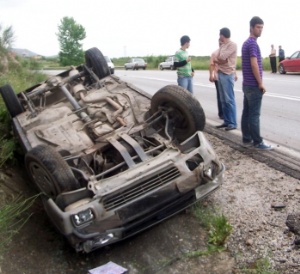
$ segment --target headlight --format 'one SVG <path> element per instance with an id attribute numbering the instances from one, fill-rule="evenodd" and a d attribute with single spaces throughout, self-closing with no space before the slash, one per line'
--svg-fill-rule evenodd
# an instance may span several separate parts
<path id="1" fill-rule="evenodd" d="M 213 172 L 212 167 L 210 167 L 205 170 L 204 171 L 204 175 L 209 178 L 212 179 L 214 178 L 212 178 L 213 176 Z"/>
<path id="2" fill-rule="evenodd" d="M 94 215 L 92 210 L 89 207 L 89 209 L 82 211 L 76 214 L 72 215 L 72 219 L 75 225 L 78 226 L 79 226 L 94 219 Z"/>

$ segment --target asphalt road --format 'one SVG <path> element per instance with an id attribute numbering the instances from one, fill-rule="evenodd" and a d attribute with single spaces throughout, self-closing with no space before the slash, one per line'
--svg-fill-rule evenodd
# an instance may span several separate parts
<path id="1" fill-rule="evenodd" d="M 300 153 L 300 74 L 289 74 L 283 75 L 264 72 L 264 84 L 267 91 L 264 96 L 262 109 L 261 122 L 261 134 L 265 141 L 270 143 L 277 147 L 287 148 Z M 123 80 L 131 83 L 151 94 L 153 94 L 162 87 L 169 84 L 176 84 L 176 72 L 167 70 L 162 71 L 152 70 L 125 71 L 120 69 L 115 71 L 115 74 Z M 214 84 L 208 81 L 208 71 L 196 71 L 194 79 L 194 93 L 200 102 L 205 112 L 208 123 L 215 125 L 222 122 L 217 115 L 216 93 Z M 238 70 L 238 80 L 235 84 L 235 90 L 237 106 L 238 125 L 240 125 L 243 101 L 242 84 L 242 74 Z M 240 134 L 240 128 L 235 133 Z"/>

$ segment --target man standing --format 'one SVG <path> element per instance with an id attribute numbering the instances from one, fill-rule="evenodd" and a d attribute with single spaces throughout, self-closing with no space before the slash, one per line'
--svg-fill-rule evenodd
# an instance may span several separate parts
<path id="1" fill-rule="evenodd" d="M 272 72 L 273 73 L 277 73 L 276 56 L 276 48 L 275 50 L 273 43 L 271 46 L 271 52 L 269 56 L 270 60 L 270 64 Z"/>
<path id="2" fill-rule="evenodd" d="M 237 48 L 237 44 L 230 40 L 230 30 L 227 28 L 222 28 L 220 31 L 220 40 L 222 44 L 219 50 L 218 55 L 214 62 L 219 65 L 218 74 L 218 80 L 220 96 L 220 100 L 222 105 L 224 123 L 216 127 L 218 128 L 225 128 L 225 130 L 233 130 L 237 128 L 236 110 L 236 106 L 234 90 L 234 83 L 237 79 L 236 72 Z"/>
<path id="3" fill-rule="evenodd" d="M 250 146 L 254 145 L 255 148 L 262 150 L 269 150 L 273 148 L 269 145 L 265 144 L 260 134 L 260 118 L 262 99 L 263 95 L 266 91 L 263 84 L 262 75 L 262 59 L 260 49 L 257 43 L 257 38 L 261 36 L 264 24 L 263 20 L 259 17 L 255 16 L 250 21 L 250 36 L 244 43 L 242 47 L 242 63 L 243 85 L 243 90 L 244 96 L 242 118 L 241 124 L 242 132 L 242 141 L 245 146 Z"/>
<path id="4" fill-rule="evenodd" d="M 218 56 L 219 50 L 218 48 L 217 50 L 212 53 L 210 58 L 209 75 L 209 80 L 210 82 L 214 82 L 215 84 L 217 96 L 218 115 L 220 119 L 223 119 L 223 114 L 222 105 L 220 100 L 220 96 L 218 84 L 218 67 L 217 63 L 214 63 L 214 59 Z M 221 45 L 222 44 L 219 38 L 219 49 Z"/>
<path id="5" fill-rule="evenodd" d="M 175 58 L 174 67 L 178 69 L 177 70 L 178 80 L 177 78 L 178 85 L 186 89 L 191 93 L 193 93 L 193 82 L 194 70 L 192 69 L 191 62 L 191 57 L 189 57 L 187 50 L 189 48 L 190 44 L 190 40 L 189 36 L 185 35 L 180 38 L 181 47 L 175 54 Z"/>
<path id="6" fill-rule="evenodd" d="M 281 46 L 279 46 L 279 62 L 283 61 L 284 59 L 285 61 L 285 53 Z"/>

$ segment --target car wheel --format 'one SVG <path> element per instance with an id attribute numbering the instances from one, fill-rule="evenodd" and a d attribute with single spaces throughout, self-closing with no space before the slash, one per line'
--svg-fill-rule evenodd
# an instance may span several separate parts
<path id="1" fill-rule="evenodd" d="M 286 72 L 283 65 L 281 63 L 279 66 L 279 73 L 282 74 L 286 74 Z"/>
<path id="2" fill-rule="evenodd" d="M 9 84 L 5 85 L 0 88 L 0 92 L 2 96 L 4 102 L 9 113 L 12 118 L 18 115 L 24 111 L 24 109 L 19 100 L 13 89 Z"/>
<path id="3" fill-rule="evenodd" d="M 93 72 L 97 75 L 99 79 L 101 79 L 109 75 L 110 75 L 110 73 L 109 68 L 105 59 L 102 53 L 98 48 L 95 47 L 90 49 L 85 52 L 85 57 L 86 65 L 93 70 Z"/>
<path id="4" fill-rule="evenodd" d="M 172 64 L 170 67 L 170 70 L 174 70 L 174 68 Z"/>
<path id="5" fill-rule="evenodd" d="M 169 117 L 173 124 L 174 130 L 174 135 L 176 139 L 180 142 L 185 140 L 199 130 L 202 131 L 205 126 L 205 114 L 203 109 L 199 102 L 195 97 L 182 87 L 175 85 L 167 85 L 159 90 L 155 93 L 151 100 L 151 115 L 161 109 L 167 111 Z"/>
<path id="6" fill-rule="evenodd" d="M 162 70 L 164 69 L 162 65 L 159 67 L 161 71 Z"/>
<path id="7" fill-rule="evenodd" d="M 46 145 L 38 145 L 28 152 L 25 156 L 25 165 L 30 177 L 35 184 L 39 191 L 40 191 L 47 195 L 47 196 L 55 199 L 57 195 L 63 192 L 68 191 L 79 189 L 80 185 L 76 179 L 71 169 L 65 161 L 57 151 L 50 147 Z"/>
<path id="8" fill-rule="evenodd" d="M 112 69 L 110 70 L 111 74 L 114 74 L 114 69 Z"/>

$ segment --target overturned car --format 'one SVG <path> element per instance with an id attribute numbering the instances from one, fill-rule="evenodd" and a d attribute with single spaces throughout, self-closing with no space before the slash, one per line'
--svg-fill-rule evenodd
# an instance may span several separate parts
<path id="1" fill-rule="evenodd" d="M 155 93 L 152 97 L 138 88 L 111 74 L 103 55 L 96 47 L 85 51 L 85 64 L 71 68 L 53 77 L 16 95 L 10 85 L 1 86 L 0 91 L 12 121 L 14 131 L 25 151 L 25 165 L 32 182 L 42 194 L 45 211 L 55 226 L 68 240 L 77 251 L 87 252 L 124 239 L 148 228 L 181 211 L 207 196 L 222 184 L 224 168 L 202 131 L 205 125 L 205 115 L 199 102 L 187 90 L 175 85 L 165 86 Z"/>

